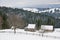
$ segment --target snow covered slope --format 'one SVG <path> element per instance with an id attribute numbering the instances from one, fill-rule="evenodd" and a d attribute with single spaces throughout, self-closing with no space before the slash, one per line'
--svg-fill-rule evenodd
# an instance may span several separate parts
<path id="1" fill-rule="evenodd" d="M 45 37 L 39 36 L 31 35 L 19 34 L 7 33 L 0 33 L 0 40 L 60 40 L 60 39 L 54 38 Z"/>
<path id="2" fill-rule="evenodd" d="M 48 12 L 51 13 L 49 12 L 53 13 L 58 11 L 59 12 L 60 12 L 60 8 L 50 8 L 52 9 L 41 11 L 39 11 L 39 13 L 44 12 Z"/>
<path id="3" fill-rule="evenodd" d="M 57 9 L 60 13 L 60 8 L 51 8 L 47 10 L 43 10 L 41 11 L 36 8 L 23 8 L 23 10 L 32 11 L 30 12 L 38 13 L 47 12 L 51 13 L 49 12 L 53 13 L 57 11 Z"/>
<path id="4" fill-rule="evenodd" d="M 44 33 L 43 37 L 41 35 L 37 35 L 38 34 L 38 32 L 28 32 L 28 31 L 26 32 L 26 31 L 24 31 L 23 29 L 17 29 L 16 31 L 18 32 L 15 34 L 13 33 L 13 30 L 10 29 L 6 29 L 6 30 L 0 30 L 0 40 L 60 40 L 60 32 L 56 31 L 57 29 L 54 32 L 50 32 L 50 33 Z M 1 31 L 3 31 L 2 33 Z M 41 34 L 40 32 L 39 34 Z M 11 31 L 9 32 L 9 31 Z M 10 33 L 10 32 L 12 32 Z M 29 33 L 31 33 L 29 34 Z M 60 31 L 60 30 L 59 31 Z M 5 32 L 4 32 L 5 31 Z M 4 33 L 3 32 L 4 32 Z M 31 35 L 32 34 L 32 35 Z"/>
<path id="5" fill-rule="evenodd" d="M 23 8 L 23 10 L 32 11 L 30 12 L 38 13 L 39 10 L 35 8 Z"/>

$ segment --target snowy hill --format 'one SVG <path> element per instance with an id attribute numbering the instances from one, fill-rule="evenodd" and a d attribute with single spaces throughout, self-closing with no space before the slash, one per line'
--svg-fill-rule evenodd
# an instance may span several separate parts
<path id="1" fill-rule="evenodd" d="M 35 8 L 23 8 L 23 10 L 32 11 L 30 12 L 39 13 L 43 13 L 41 12 L 45 13 L 43 12 L 50 12 L 48 13 L 52 12 L 51 13 L 59 12 L 60 14 L 60 8 L 51 8 L 44 10 L 40 11 L 39 9 Z"/>
<path id="2" fill-rule="evenodd" d="M 60 12 L 60 8 L 52 8 L 47 10 L 41 11 L 39 11 L 39 13 L 44 12 L 50 12 L 48 13 L 52 12 L 50 13 Z"/>
<path id="3" fill-rule="evenodd" d="M 38 13 L 39 10 L 35 8 L 23 8 L 23 10 L 32 11 L 30 12 Z"/>
<path id="4" fill-rule="evenodd" d="M 44 35 L 42 37 L 41 34 L 43 33 L 35 32 L 24 31 L 24 29 L 18 29 L 16 30 L 16 34 L 13 33 L 13 30 L 10 29 L 0 30 L 0 40 L 60 40 L 60 29 L 59 31 L 60 27 L 59 29 L 57 27 L 57 30 L 56 28 L 54 32 L 44 33 Z"/>

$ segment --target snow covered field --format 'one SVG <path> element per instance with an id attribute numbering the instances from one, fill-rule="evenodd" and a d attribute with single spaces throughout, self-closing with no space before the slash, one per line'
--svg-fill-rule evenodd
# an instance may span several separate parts
<path id="1" fill-rule="evenodd" d="M 16 30 L 16 34 L 14 34 L 14 31 L 10 29 L 6 29 L 4 30 L 0 30 L 0 40 L 60 40 L 60 29 L 55 29 L 55 31 L 54 32 L 44 33 L 43 36 L 42 38 L 42 33 L 36 32 L 28 32 L 27 30 L 27 32 L 22 29 L 18 29 Z"/>

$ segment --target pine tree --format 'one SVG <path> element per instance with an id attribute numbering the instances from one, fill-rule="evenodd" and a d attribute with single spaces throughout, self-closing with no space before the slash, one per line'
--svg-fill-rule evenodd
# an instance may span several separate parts
<path id="1" fill-rule="evenodd" d="M 47 23 L 47 25 L 53 25 L 54 27 L 55 23 L 55 20 L 51 18 L 48 18 Z"/>
<path id="2" fill-rule="evenodd" d="M 8 29 L 9 28 L 8 25 L 7 19 L 7 15 L 4 13 L 2 16 L 3 20 L 2 29 Z"/>
<path id="3" fill-rule="evenodd" d="M 39 30 L 41 26 L 42 22 L 42 21 L 43 20 L 39 19 L 35 22 L 37 22 L 36 26 L 37 30 Z"/>

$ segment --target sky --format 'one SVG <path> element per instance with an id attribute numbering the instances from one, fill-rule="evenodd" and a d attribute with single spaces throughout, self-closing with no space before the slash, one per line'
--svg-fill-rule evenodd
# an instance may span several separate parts
<path id="1" fill-rule="evenodd" d="M 45 4 L 60 4 L 60 0 L 0 0 L 0 6 L 13 7 L 22 7 L 20 8 L 25 7 L 32 7 Z"/>

